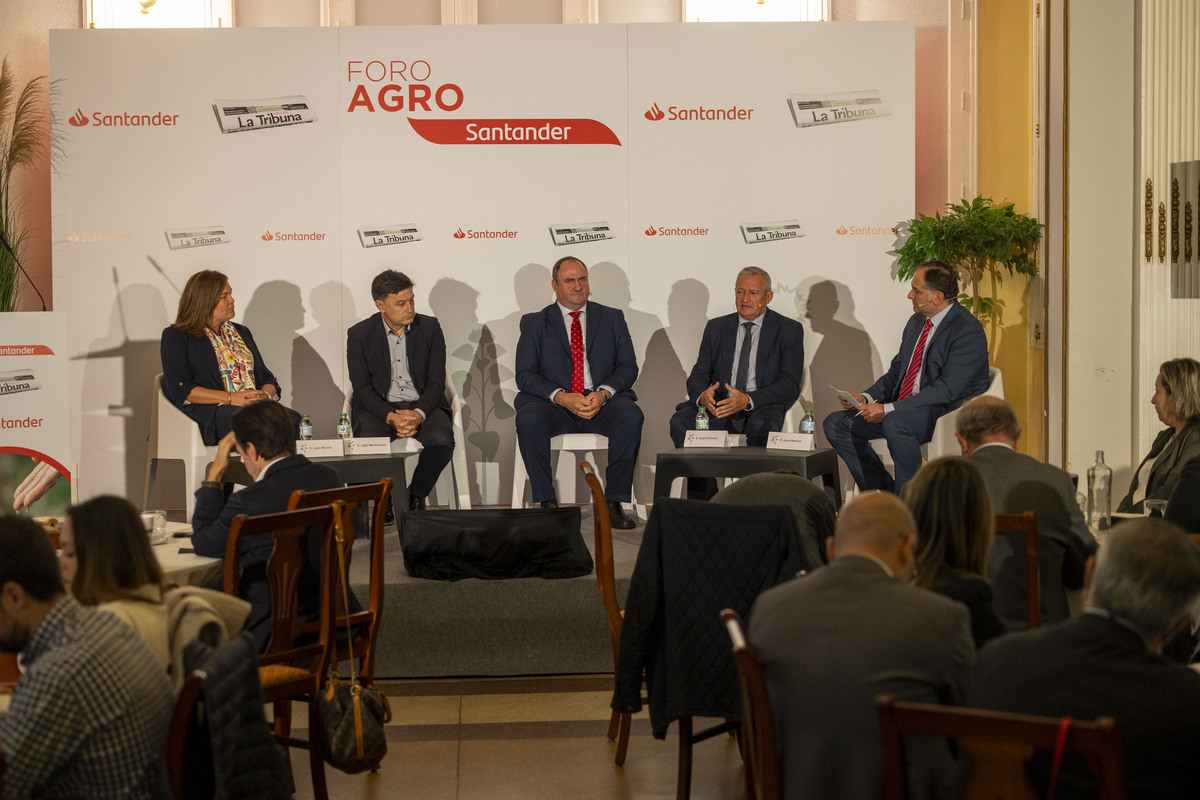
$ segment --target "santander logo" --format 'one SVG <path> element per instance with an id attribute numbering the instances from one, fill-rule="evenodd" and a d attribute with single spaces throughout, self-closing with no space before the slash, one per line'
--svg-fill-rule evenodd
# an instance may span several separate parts
<path id="1" fill-rule="evenodd" d="M 77 243 L 82 239 L 77 233 L 73 232 L 67 237 L 67 240 L 73 243 Z"/>
<path id="2" fill-rule="evenodd" d="M 263 241 L 273 241 L 274 238 L 269 230 L 264 233 L 261 237 Z"/>
<path id="3" fill-rule="evenodd" d="M 844 225 L 840 225 L 836 230 L 837 235 L 841 236 L 842 235 L 846 235 L 848 232 Z"/>
<path id="4" fill-rule="evenodd" d="M 669 105 L 665 111 L 657 105 L 657 101 L 652 103 L 651 107 L 643 115 L 648 121 L 655 122 L 665 120 L 679 122 L 745 121 L 750 121 L 755 109 L 734 105 L 727 107 L 710 107 L 702 105 L 691 107 Z"/>
<path id="5" fill-rule="evenodd" d="M 460 226 L 452 236 L 456 239 L 514 239 L 518 237 L 518 232 L 514 230 L 504 229 L 488 229 L 482 230 L 468 229 L 464 231 Z"/>
<path id="6" fill-rule="evenodd" d="M 703 237 L 709 235 L 711 229 L 703 227 L 690 227 L 692 228 L 655 226 L 651 225 L 643 232 L 647 236 L 675 237 L 680 236 L 688 237 L 699 236 Z"/>
<path id="7" fill-rule="evenodd" d="M 88 119 L 78 107 L 76 113 L 69 118 L 68 121 L 72 126 L 81 127 L 88 125 Z"/>

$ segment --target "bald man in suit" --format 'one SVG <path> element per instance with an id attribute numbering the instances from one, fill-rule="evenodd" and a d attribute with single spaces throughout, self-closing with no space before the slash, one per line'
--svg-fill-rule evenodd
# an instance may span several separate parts
<path id="1" fill-rule="evenodd" d="M 880 800 L 884 794 L 884 757 L 873 697 L 883 692 L 908 701 L 954 704 L 962 702 L 975 655 L 966 606 L 936 593 L 916 588 L 908 579 L 913 569 L 916 526 L 909 511 L 895 495 L 871 492 L 844 505 L 833 537 L 827 543 L 831 564 L 761 593 L 750 614 L 748 636 L 763 665 L 781 748 L 785 799 L 836 798 L 843 800 Z M 910 778 L 914 797 L 956 797 L 951 756 L 942 741 L 928 741 L 910 746 Z"/>

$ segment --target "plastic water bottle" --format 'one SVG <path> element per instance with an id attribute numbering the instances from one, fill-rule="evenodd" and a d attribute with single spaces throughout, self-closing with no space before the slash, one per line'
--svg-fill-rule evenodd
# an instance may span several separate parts
<path id="1" fill-rule="evenodd" d="M 351 427 L 347 413 L 342 412 L 337 423 L 336 432 L 337 439 L 346 439 L 351 438 Z"/>
<path id="2" fill-rule="evenodd" d="M 306 414 L 302 416 L 299 428 L 300 440 L 311 440 L 313 437 L 313 426 L 309 416 Z"/>
<path id="3" fill-rule="evenodd" d="M 800 424 L 800 434 L 815 434 L 815 420 L 812 409 L 808 409 Z"/>
<path id="4" fill-rule="evenodd" d="M 709 430 L 709 415 L 706 409 L 702 405 L 698 411 L 695 418 L 695 429 L 705 431 Z"/>
<path id="5" fill-rule="evenodd" d="M 1087 471 L 1088 494 L 1087 499 L 1087 520 L 1089 527 L 1097 531 L 1109 529 L 1111 522 L 1111 492 L 1112 470 L 1105 464 L 1103 451 L 1096 451 L 1096 462 Z"/>

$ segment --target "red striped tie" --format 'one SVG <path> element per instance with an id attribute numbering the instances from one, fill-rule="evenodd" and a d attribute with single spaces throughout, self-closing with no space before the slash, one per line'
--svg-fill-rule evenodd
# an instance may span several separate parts
<path id="1" fill-rule="evenodd" d="M 897 399 L 901 400 L 912 395 L 914 385 L 921 368 L 926 341 L 932 326 L 932 319 L 927 319 L 913 353 L 911 363 L 905 376 Z"/>
<path id="2" fill-rule="evenodd" d="M 584 389 L 584 363 L 583 340 L 581 324 L 579 320 L 580 311 L 568 312 L 572 318 L 570 333 L 570 346 L 573 363 L 571 393 L 582 393 Z"/>

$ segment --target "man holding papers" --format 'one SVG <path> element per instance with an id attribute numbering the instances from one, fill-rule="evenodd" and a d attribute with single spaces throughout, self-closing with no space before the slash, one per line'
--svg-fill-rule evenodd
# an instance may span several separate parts
<path id="1" fill-rule="evenodd" d="M 958 282 L 954 269 L 942 261 L 931 261 L 917 268 L 908 295 L 914 312 L 904 329 L 901 345 L 887 372 L 863 393 L 852 396 L 862 407 L 856 410 L 846 399 L 840 399 L 845 410 L 827 416 L 822 426 L 828 440 L 844 460 L 860 490 L 881 489 L 898 493 L 922 464 L 920 446 L 930 440 L 937 418 L 987 390 L 990 381 L 986 338 L 981 323 L 957 302 Z M 896 468 L 894 481 L 870 445 L 870 440 L 884 437 Z"/>

